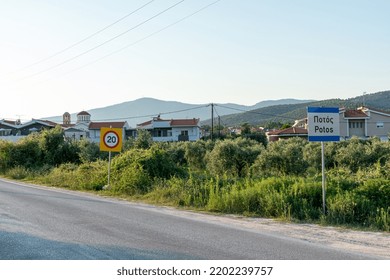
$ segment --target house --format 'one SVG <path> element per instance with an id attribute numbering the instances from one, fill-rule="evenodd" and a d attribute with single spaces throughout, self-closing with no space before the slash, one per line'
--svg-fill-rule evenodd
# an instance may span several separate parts
<path id="1" fill-rule="evenodd" d="M 365 138 L 376 137 L 380 138 L 383 141 L 388 141 L 390 132 L 390 112 L 388 112 L 376 109 L 372 109 L 365 107 L 361 107 L 354 110 L 348 110 L 344 108 L 340 108 L 340 135 L 341 139 L 349 139 L 350 137 L 355 136 L 365 139 Z"/>
<path id="2" fill-rule="evenodd" d="M 291 138 L 294 137 L 299 137 L 307 139 L 308 136 L 308 132 L 306 128 L 296 127 L 292 126 L 294 127 L 286 128 L 287 129 L 268 131 L 266 134 L 268 142 L 278 141 L 278 140 Z"/>
<path id="3" fill-rule="evenodd" d="M 69 113 L 65 112 L 63 115 L 63 122 L 62 126 L 64 130 L 65 137 L 69 139 L 78 140 L 85 139 L 89 138 L 89 125 L 91 121 L 91 116 L 88 112 L 84 111 L 82 111 L 77 114 L 77 120 L 75 124 L 71 124 L 71 117 Z"/>
<path id="4" fill-rule="evenodd" d="M 340 140 L 346 140 L 354 136 L 364 139 L 373 137 L 377 137 L 384 141 L 388 141 L 390 132 L 390 112 L 364 107 L 360 107 L 356 109 L 350 109 L 340 108 L 339 112 L 340 116 Z M 293 127 L 307 129 L 307 118 L 303 118 L 305 119 L 296 120 Z"/>
<path id="5" fill-rule="evenodd" d="M 57 123 L 46 120 L 40 120 L 34 119 L 26 123 L 22 124 L 18 126 L 18 134 L 25 136 L 30 134 L 34 132 L 39 132 L 45 129 L 50 129 L 54 128 L 58 125 Z"/>
<path id="6" fill-rule="evenodd" d="M 17 122 L 19 121 L 13 121 L 2 119 L 4 120 L 0 120 L 0 137 L 12 136 L 16 135 L 19 123 Z"/>
<path id="7" fill-rule="evenodd" d="M 124 140 L 126 135 L 126 130 L 130 128 L 126 121 L 120 122 L 91 122 L 91 116 L 87 111 L 82 111 L 77 114 L 77 120 L 75 124 L 71 124 L 71 118 L 69 113 L 65 112 L 63 115 L 63 122 L 62 126 L 64 130 L 65 137 L 69 139 L 79 140 L 83 139 L 87 139 L 91 141 L 96 143 L 100 142 L 100 129 L 103 127 L 122 128 Z"/>
<path id="8" fill-rule="evenodd" d="M 91 122 L 89 125 L 89 137 L 91 141 L 96 142 L 100 142 L 100 129 L 104 127 L 113 128 L 118 128 L 122 129 L 122 137 L 123 137 L 122 141 L 126 140 L 126 132 L 129 128 L 129 124 L 125 121 L 122 121 L 118 122 Z"/>
<path id="9" fill-rule="evenodd" d="M 0 139 L 2 139 L 15 142 L 20 139 L 30 134 L 35 132 L 39 132 L 46 129 L 52 129 L 58 124 L 47 120 L 41 120 L 33 119 L 26 123 L 20 123 L 20 121 L 14 121 L 0 120 Z"/>
<path id="10" fill-rule="evenodd" d="M 162 142 L 187 141 L 195 141 L 201 139 L 200 124 L 200 120 L 195 118 L 191 119 L 162 119 L 158 116 L 149 121 L 142 123 L 137 125 L 137 129 L 143 129 L 147 130 L 152 134 L 153 141 Z M 136 136 L 136 131 L 132 131 L 132 136 Z"/>

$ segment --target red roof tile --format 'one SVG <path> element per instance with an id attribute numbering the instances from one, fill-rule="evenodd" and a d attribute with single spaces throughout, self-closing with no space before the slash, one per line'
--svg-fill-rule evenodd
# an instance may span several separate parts
<path id="1" fill-rule="evenodd" d="M 364 118 L 368 117 L 367 113 L 366 115 L 362 110 L 346 110 L 344 114 L 345 117 L 348 118 Z"/>
<path id="2" fill-rule="evenodd" d="M 89 125 L 89 129 L 101 129 L 103 127 L 109 127 L 111 126 L 113 128 L 123 128 L 125 126 L 125 122 L 91 122 Z"/>
<path id="3" fill-rule="evenodd" d="M 138 126 L 146 126 L 151 124 L 152 122 L 152 120 L 148 121 L 142 123 L 136 125 Z"/>
<path id="4" fill-rule="evenodd" d="M 171 127 L 178 126 L 197 126 L 199 122 L 199 119 L 194 119 L 196 118 L 190 119 L 172 119 L 170 120 L 166 119 L 162 119 L 158 118 L 158 119 L 151 120 L 140 124 L 137 124 L 137 126 L 144 126 L 151 125 L 153 121 L 154 122 L 169 122 Z"/>
<path id="5" fill-rule="evenodd" d="M 307 129 L 296 127 L 291 127 L 281 130 L 277 130 L 269 132 L 268 135 L 294 135 L 306 134 L 308 133 Z"/>
<path id="6" fill-rule="evenodd" d="M 49 125 L 54 127 L 58 125 L 58 123 L 47 120 L 37 120 L 43 122 Z"/>
<path id="7" fill-rule="evenodd" d="M 14 125 L 14 126 L 20 124 L 20 121 L 16 121 L 6 120 L 2 120 L 2 122 L 7 124 Z"/>
<path id="8" fill-rule="evenodd" d="M 78 113 L 77 116 L 82 115 L 86 115 L 91 116 L 88 112 L 84 111 L 82 111 Z"/>
<path id="9" fill-rule="evenodd" d="M 173 126 L 197 126 L 199 122 L 199 119 L 192 118 L 194 119 L 172 119 L 170 123 L 172 127 Z"/>

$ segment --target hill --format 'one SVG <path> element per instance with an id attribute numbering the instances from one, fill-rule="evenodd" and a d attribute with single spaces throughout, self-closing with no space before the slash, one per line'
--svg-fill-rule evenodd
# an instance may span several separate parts
<path id="1" fill-rule="evenodd" d="M 263 126 L 269 123 L 275 122 L 288 123 L 292 123 L 296 120 L 306 117 L 307 107 L 313 106 L 336 107 L 356 108 L 362 106 L 363 104 L 368 107 L 389 111 L 390 107 L 390 91 L 384 91 L 346 99 L 331 99 L 320 101 L 313 101 L 304 103 L 276 105 L 252 110 L 223 116 L 221 114 L 221 124 L 225 126 L 238 126 L 244 123 L 248 123 L 251 125 L 258 125 Z M 210 118 L 202 123 L 205 124 L 210 125 L 211 121 Z M 216 107 L 218 111 L 223 105 L 221 105 Z M 235 108 L 229 108 L 233 111 Z"/>
<path id="2" fill-rule="evenodd" d="M 200 118 L 202 120 L 210 119 L 211 115 L 211 108 L 210 104 L 191 104 L 172 101 L 165 101 L 152 98 L 141 98 L 136 100 L 113 105 L 105 107 L 87 110 L 91 115 L 92 121 L 109 121 L 126 120 L 132 128 L 134 127 L 139 123 L 149 120 L 153 117 L 159 115 L 163 118 L 169 119 L 174 118 Z M 249 111 L 272 105 L 305 103 L 309 100 L 281 99 L 283 100 L 270 100 L 260 102 L 252 106 L 248 106 L 228 103 L 229 104 L 220 104 L 221 106 L 216 109 L 220 116 L 231 114 L 232 110 Z M 44 118 L 46 119 L 60 123 L 62 120 L 62 116 L 58 116 L 54 117 Z M 77 113 L 72 113 L 71 118 L 72 122 L 75 122 Z"/>

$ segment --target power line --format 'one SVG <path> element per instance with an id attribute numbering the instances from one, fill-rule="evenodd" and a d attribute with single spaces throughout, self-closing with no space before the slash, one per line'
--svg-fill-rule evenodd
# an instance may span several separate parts
<path id="1" fill-rule="evenodd" d="M 288 119 L 296 121 L 298 119 L 294 118 L 293 118 L 280 115 L 264 113 L 256 112 L 250 110 L 246 110 L 242 109 L 234 108 L 223 105 L 218 104 L 214 104 L 214 106 L 218 106 L 224 108 L 242 112 L 244 112 L 259 115 L 271 116 L 271 117 Z M 366 123 L 368 124 L 379 123 L 390 123 L 390 121 L 385 121 L 387 120 L 381 121 L 375 121 L 367 120 L 368 121 L 362 123 Z M 344 124 L 351 123 L 350 121 L 340 120 L 340 124 Z M 356 121 L 362 120 L 360 119 L 356 119 Z"/>
<path id="2" fill-rule="evenodd" d="M 178 5 L 185 1 L 186 0 L 182 0 L 169 7 L 149 18 L 140 23 L 125 31 L 107 40 L 100 44 L 81 53 L 62 62 L 50 67 L 43 70 L 30 75 L 22 78 L 18 81 L 27 79 L 41 74 L 57 68 L 78 58 L 102 46 L 118 38 L 139 27 L 166 12 L 172 9 Z"/>
<path id="3" fill-rule="evenodd" d="M 223 126 L 227 126 L 226 123 L 223 122 L 223 120 L 215 107 L 214 108 L 215 112 L 217 115 L 219 119 L 222 123 Z"/>
<path id="4" fill-rule="evenodd" d="M 129 13 L 117 20 L 110 24 L 95 32 L 81 40 L 78 41 L 59 51 L 47 57 L 30 64 L 23 67 L 11 73 L 5 74 L 4 76 L 11 74 L 17 73 L 42 63 L 51 59 L 69 50 L 95 36 L 99 34 L 118 23 L 129 17 L 150 4 L 156 0 L 151 0 L 138 8 Z"/>
<path id="5" fill-rule="evenodd" d="M 290 119 L 295 121 L 297 119 L 293 118 L 280 115 L 265 113 L 255 112 L 251 110 L 247 110 L 235 108 L 229 107 L 224 105 L 216 104 L 214 105 L 217 106 L 224 108 L 233 110 L 238 111 L 244 112 L 252 114 L 268 116 L 280 118 Z"/>
<path id="6" fill-rule="evenodd" d="M 157 115 L 169 115 L 171 114 L 183 112 L 195 110 L 208 107 L 209 106 L 211 106 L 208 104 L 206 105 L 202 105 L 191 108 L 183 109 L 174 111 L 164 112 L 161 113 L 161 112 L 154 114 L 143 115 L 133 116 L 122 117 L 118 118 L 102 119 L 97 119 L 93 121 L 108 121 L 123 120 L 134 119 L 150 117 L 154 117 Z"/>
<path id="7" fill-rule="evenodd" d="M 148 39 L 153 36 L 154 36 L 179 23 L 197 14 L 215 4 L 221 1 L 222 0 L 217 0 L 215 1 L 210 3 L 206 5 L 192 13 L 156 31 L 151 33 L 148 35 L 123 47 L 112 52 L 93 61 L 76 68 L 69 71 L 59 76 L 60 77 L 71 74 L 75 72 L 85 68 L 98 62 L 123 51 L 128 48 L 138 44 Z M 42 82 L 45 82 L 53 79 L 49 79 L 44 81 Z"/>

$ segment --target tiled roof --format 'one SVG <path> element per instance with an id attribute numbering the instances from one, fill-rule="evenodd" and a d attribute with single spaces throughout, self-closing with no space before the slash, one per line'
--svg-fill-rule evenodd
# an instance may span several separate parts
<path id="1" fill-rule="evenodd" d="M 14 126 L 19 124 L 19 122 L 17 121 L 6 120 L 4 119 L 5 120 L 0 120 L 0 122 L 10 125 Z"/>
<path id="2" fill-rule="evenodd" d="M 382 113 L 386 115 L 390 115 L 390 111 L 380 110 L 382 109 L 376 109 L 364 107 L 364 108 L 361 109 L 366 112 L 366 111 L 370 111 L 375 112 Z"/>
<path id="3" fill-rule="evenodd" d="M 291 127 L 281 130 L 277 130 L 268 132 L 268 135 L 295 135 L 308 134 L 308 133 L 307 129 L 296 127 Z"/>
<path id="4" fill-rule="evenodd" d="M 162 119 L 158 118 L 158 119 L 147 121 L 136 125 L 140 127 L 150 125 L 154 122 L 169 122 L 169 123 L 171 127 L 184 126 L 198 126 L 199 120 L 199 119 L 192 118 L 194 119 L 170 119 L 172 120 L 166 119 Z"/>
<path id="5" fill-rule="evenodd" d="M 51 126 L 55 126 L 54 127 L 58 125 L 58 123 L 47 120 L 37 120 L 43 122 Z"/>
<path id="6" fill-rule="evenodd" d="M 91 122 L 89 125 L 89 129 L 101 129 L 103 127 L 109 127 L 111 126 L 113 128 L 123 128 L 125 126 L 125 122 Z"/>
<path id="7" fill-rule="evenodd" d="M 138 126 L 146 126 L 151 124 L 152 122 L 152 120 L 148 121 L 142 123 L 136 125 Z"/>
<path id="8" fill-rule="evenodd" d="M 172 119 L 170 123 L 172 127 L 173 126 L 197 126 L 199 122 L 199 119 L 192 118 L 194 119 Z"/>
<path id="9" fill-rule="evenodd" d="M 366 114 L 361 110 L 346 110 L 344 114 L 345 117 L 348 118 L 366 118 L 369 116 Z"/>
<path id="10" fill-rule="evenodd" d="M 91 116 L 88 112 L 84 111 L 82 111 L 78 113 L 77 116 L 82 115 L 86 115 Z"/>

